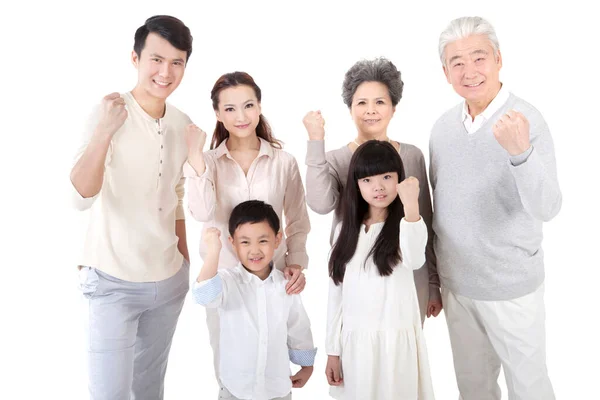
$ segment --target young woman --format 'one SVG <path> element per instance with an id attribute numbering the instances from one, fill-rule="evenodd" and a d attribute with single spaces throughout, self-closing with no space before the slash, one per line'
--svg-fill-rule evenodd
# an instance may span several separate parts
<path id="1" fill-rule="evenodd" d="M 228 222 L 231 212 L 236 205 L 251 199 L 264 201 L 273 207 L 281 221 L 285 221 L 283 232 L 284 239 L 273 257 L 273 266 L 283 271 L 289 281 L 286 287 L 287 294 L 298 294 L 304 289 L 305 279 L 302 269 L 307 268 L 308 258 L 306 250 L 306 241 L 310 226 L 305 200 L 304 190 L 297 163 L 293 156 L 281 149 L 281 144 L 274 138 L 269 125 L 261 110 L 261 90 L 249 74 L 242 72 L 224 74 L 216 82 L 211 92 L 211 97 L 217 120 L 209 151 L 203 152 L 206 134 L 194 125 L 187 126 L 186 139 L 189 149 L 188 160 L 183 170 L 188 180 L 188 199 L 190 212 L 197 220 L 205 222 L 204 228 L 215 227 L 219 229 L 222 237 L 228 237 Z M 213 310 L 207 310 L 207 320 L 211 342 L 215 356 L 215 365 L 218 365 L 219 315 Z M 222 247 L 219 258 L 219 268 L 229 268 L 236 265 L 239 258 L 228 239 Z M 202 258 L 206 258 L 207 250 L 201 242 L 200 253 Z M 258 251 L 249 256 L 257 259 L 265 256 Z"/>

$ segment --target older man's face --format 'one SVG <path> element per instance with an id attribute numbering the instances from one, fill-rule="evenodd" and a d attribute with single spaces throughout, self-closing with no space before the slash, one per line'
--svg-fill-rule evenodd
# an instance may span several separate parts
<path id="1" fill-rule="evenodd" d="M 469 103 L 489 103 L 496 95 L 500 89 L 499 72 L 502 66 L 501 55 L 499 51 L 495 54 L 491 44 L 485 35 L 472 35 L 468 37 L 458 40 L 447 45 L 445 51 L 445 59 L 444 72 L 448 81 L 453 87 L 455 91 Z"/>

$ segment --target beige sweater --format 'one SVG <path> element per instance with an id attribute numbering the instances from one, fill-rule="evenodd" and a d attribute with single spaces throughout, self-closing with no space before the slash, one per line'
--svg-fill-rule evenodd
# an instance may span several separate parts
<path id="1" fill-rule="evenodd" d="M 306 183 L 307 189 L 306 196 L 309 207 L 318 214 L 327 214 L 336 209 L 344 185 L 347 179 L 348 171 L 352 153 L 348 147 L 344 146 L 326 153 L 324 141 L 315 141 L 309 140 L 307 144 L 307 153 L 306 158 L 307 172 Z M 415 271 L 415 284 L 417 289 L 422 317 L 425 313 L 428 298 L 439 299 L 439 279 L 436 266 L 436 259 L 433 251 L 432 210 L 430 194 L 424 157 L 420 149 L 410 144 L 400 143 L 400 154 L 405 170 L 406 176 L 414 176 L 419 180 L 421 189 L 419 200 L 420 213 L 427 226 L 429 238 L 426 249 L 426 267 Z M 332 231 L 339 220 L 339 216 L 334 214 L 332 226 Z M 434 286 L 431 290 L 428 286 Z"/>

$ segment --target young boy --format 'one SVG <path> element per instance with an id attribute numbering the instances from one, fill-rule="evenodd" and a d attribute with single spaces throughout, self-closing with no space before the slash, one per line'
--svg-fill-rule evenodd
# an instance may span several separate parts
<path id="1" fill-rule="evenodd" d="M 309 320 L 299 295 L 288 295 L 285 290 L 286 280 L 282 272 L 272 266 L 273 255 L 281 241 L 280 222 L 276 213 L 270 205 L 258 200 L 252 200 L 241 203 L 234 208 L 229 220 L 229 238 L 240 262 L 232 268 L 217 271 L 219 255 L 221 249 L 220 232 L 217 228 L 207 228 L 202 237 L 208 251 L 204 265 L 193 288 L 193 295 L 196 302 L 207 307 L 218 308 L 220 316 L 220 352 L 219 373 L 225 392 L 219 397 L 225 399 L 251 399 L 256 400 L 291 399 L 291 387 L 303 387 L 312 374 L 315 353 Z M 302 367 L 298 373 L 290 377 L 289 361 Z"/>

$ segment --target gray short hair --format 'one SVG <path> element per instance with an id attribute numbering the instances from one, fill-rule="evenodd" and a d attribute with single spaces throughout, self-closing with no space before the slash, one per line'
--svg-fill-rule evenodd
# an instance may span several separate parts
<path id="1" fill-rule="evenodd" d="M 476 17 L 463 17 L 453 20 L 441 34 L 439 40 L 439 54 L 442 64 L 445 65 L 444 55 L 446 46 L 454 41 L 468 37 L 472 35 L 485 35 L 488 39 L 494 51 L 494 54 L 497 55 L 499 48 L 499 43 L 494 28 L 488 21 L 483 18 L 475 16 Z"/>
<path id="2" fill-rule="evenodd" d="M 400 72 L 392 62 L 384 58 L 377 58 L 373 60 L 361 60 L 356 63 L 346 72 L 343 84 L 342 95 L 344 102 L 350 109 L 353 97 L 359 85 L 365 82 L 379 82 L 387 86 L 393 106 L 396 106 L 402 97 L 403 85 Z"/>

